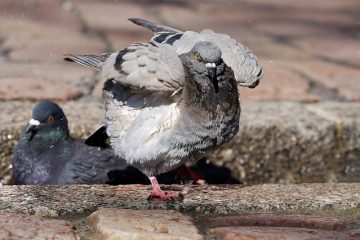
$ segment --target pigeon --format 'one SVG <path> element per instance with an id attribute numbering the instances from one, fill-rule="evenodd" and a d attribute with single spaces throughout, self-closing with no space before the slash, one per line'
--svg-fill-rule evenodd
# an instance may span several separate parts
<path id="1" fill-rule="evenodd" d="M 28 184 L 40 185 L 47 184 L 99 184 L 112 183 L 112 178 L 116 178 L 116 183 L 144 183 L 143 174 L 133 167 L 129 166 L 125 160 L 115 156 L 112 150 L 98 147 L 92 147 L 85 144 L 83 140 L 77 140 L 72 138 L 69 133 L 68 123 L 63 111 L 56 103 L 49 101 L 42 101 L 35 106 L 32 113 L 32 118 L 29 122 L 21 138 L 15 148 L 12 165 L 13 167 L 13 180 L 15 184 L 27 185 Z M 116 173 L 116 177 L 112 172 Z"/>
<path id="2" fill-rule="evenodd" d="M 64 57 L 67 61 L 75 62 L 100 71 L 106 80 L 103 89 L 103 96 L 106 112 L 103 125 L 87 140 L 91 142 L 98 141 L 105 135 L 109 137 L 111 145 L 116 155 L 126 160 L 127 163 L 137 168 L 148 177 L 152 185 L 151 197 L 163 199 L 174 199 L 180 195 L 175 192 L 164 192 L 159 185 L 155 175 L 173 170 L 185 163 L 194 163 L 231 139 L 237 133 L 239 128 L 240 108 L 238 86 L 253 88 L 257 86 L 264 73 L 255 55 L 247 48 L 225 34 L 216 33 L 211 30 L 204 30 L 200 32 L 184 31 L 146 21 L 141 19 L 134 18 L 129 20 L 154 32 L 153 37 L 147 42 L 135 43 L 124 49 L 116 52 L 97 55 L 79 55 L 69 54 Z"/>

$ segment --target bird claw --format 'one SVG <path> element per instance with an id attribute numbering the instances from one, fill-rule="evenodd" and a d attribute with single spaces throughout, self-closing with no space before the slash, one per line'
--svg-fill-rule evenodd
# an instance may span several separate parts
<path id="1" fill-rule="evenodd" d="M 152 198 L 158 198 L 162 200 L 173 199 L 177 198 L 179 194 L 175 192 L 152 192 L 151 195 Z"/>
<path id="2" fill-rule="evenodd" d="M 175 192 L 152 191 L 152 192 L 148 199 L 150 200 L 151 199 L 169 200 L 183 199 L 183 195 L 181 193 Z"/>
<path id="3" fill-rule="evenodd" d="M 199 179 L 195 181 L 195 184 L 198 185 L 202 186 L 206 185 L 206 181 L 203 179 Z"/>

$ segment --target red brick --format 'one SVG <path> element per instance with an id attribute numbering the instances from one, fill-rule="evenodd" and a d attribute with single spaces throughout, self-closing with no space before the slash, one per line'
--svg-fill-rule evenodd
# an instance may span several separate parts
<path id="1" fill-rule="evenodd" d="M 261 100 L 286 100 L 309 101 L 316 101 L 320 99 L 318 96 L 309 93 L 309 84 L 307 80 L 297 73 L 292 70 L 288 68 L 283 64 L 275 62 L 272 63 L 260 61 L 265 70 L 265 74 L 259 85 L 253 89 L 239 87 L 240 93 L 240 99 Z"/>
<path id="2" fill-rule="evenodd" d="M 358 69 L 320 61 L 312 60 L 314 61 L 295 62 L 291 63 L 293 68 L 303 73 L 312 79 L 319 84 L 326 88 L 334 90 L 340 95 L 344 97 L 349 100 L 353 100 L 360 101 L 360 72 Z"/>
<path id="3" fill-rule="evenodd" d="M 113 2 L 102 2 L 104 1 L 90 2 L 86 0 L 84 1 L 76 1 L 76 6 L 79 10 L 84 18 L 84 19 L 89 26 L 94 29 L 99 29 L 105 31 L 132 30 L 141 28 L 137 26 L 128 21 L 127 19 L 133 17 L 144 18 L 150 20 L 156 20 L 149 15 L 144 7 L 141 7 L 144 5 L 138 5 L 132 1 Z"/>
<path id="4" fill-rule="evenodd" d="M 9 77 L 7 78 L 0 78 L 0 100 L 22 100 L 26 99 L 33 100 L 49 99 L 62 100 L 72 99 L 81 95 L 81 92 L 75 88 L 64 84 L 55 80 L 47 79 L 39 79 L 28 77 L 30 78 L 25 77 L 21 78 L 13 77 Z"/>
<path id="5" fill-rule="evenodd" d="M 92 70 L 72 64 L 32 63 L 13 63 L 3 63 L 0 67 L 0 99 L 4 100 L 17 99 L 31 99 L 33 100 L 46 99 L 67 100 L 81 95 L 82 93 L 78 85 L 85 84 L 89 84 L 90 79 L 86 78 L 91 76 L 93 74 Z"/>
<path id="6" fill-rule="evenodd" d="M 11 213 L 1 212 L 0 215 L 0 239 L 10 239 L 14 240 L 21 239 L 54 239 L 73 240 L 77 239 L 74 228 L 71 223 L 63 220 L 47 219 L 34 216 L 30 216 L 21 214 L 15 214 Z"/>
<path id="7" fill-rule="evenodd" d="M 219 238 L 223 240 L 280 240 L 326 240 L 355 240 L 356 238 L 344 233 L 333 231 L 316 230 L 312 229 L 302 228 L 275 227 L 274 227 L 226 227 L 222 228 L 216 228 L 209 231 Z"/>
<path id="8" fill-rule="evenodd" d="M 313 54 L 317 56 L 324 57 L 333 60 L 334 62 L 338 61 L 340 62 L 342 61 L 351 64 L 356 65 L 360 65 L 360 57 L 359 40 L 348 35 L 345 35 L 339 31 L 332 34 L 322 35 L 316 36 L 312 36 L 304 38 L 297 39 L 294 41 L 297 46 L 301 47 L 305 51 Z M 358 25 L 356 26 L 351 26 L 348 28 L 352 27 L 354 32 L 360 30 L 360 26 Z M 346 26 L 343 26 L 344 29 Z"/>
<path id="9" fill-rule="evenodd" d="M 103 51 L 105 45 L 98 39 L 94 37 L 86 37 L 76 28 L 71 28 L 64 23 L 64 25 L 52 25 L 45 22 L 37 22 L 29 20 L 19 21 L 15 21 L 12 19 L 3 19 L 0 24 L 0 35 L 6 36 L 3 46 L 10 49 L 10 58 L 14 60 L 24 61 L 59 62 L 63 62 L 63 56 L 68 53 L 99 53 Z"/>
<path id="10" fill-rule="evenodd" d="M 34 0 L 30 1 L 16 0 L 11 0 L 9 1 L 0 1 L 0 14 L 1 18 L 6 18 L 10 17 L 12 19 L 16 22 L 20 22 L 29 20 L 34 21 L 41 22 L 45 22 L 48 24 L 68 24 L 72 27 L 79 27 L 79 24 L 71 12 L 63 11 L 59 1 L 50 1 Z"/>
<path id="11" fill-rule="evenodd" d="M 322 0 L 314 2 L 310 1 L 292 1 L 276 0 L 272 0 L 271 3 L 272 7 L 276 7 L 286 9 L 293 8 L 305 10 L 319 9 L 324 10 L 336 10 L 353 9 L 353 7 L 358 5 L 358 1 L 356 0 L 334 0 L 330 2 L 326 0 Z M 257 4 L 258 5 L 269 6 L 269 1 L 265 0 L 246 0 L 242 2 Z"/>
<path id="12" fill-rule="evenodd" d="M 206 220 L 206 223 L 212 227 L 242 226 L 261 226 L 284 227 L 293 227 L 310 228 L 326 230 L 341 230 L 345 228 L 345 222 L 337 218 L 331 217 L 312 216 L 304 215 L 284 215 L 262 214 L 255 214 L 251 215 L 242 215 L 219 217 L 211 217 Z"/>

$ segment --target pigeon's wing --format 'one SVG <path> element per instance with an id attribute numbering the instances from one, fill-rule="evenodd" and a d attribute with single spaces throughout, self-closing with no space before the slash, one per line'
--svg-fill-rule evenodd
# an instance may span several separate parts
<path id="1" fill-rule="evenodd" d="M 198 41 L 211 41 L 218 45 L 221 49 L 224 62 L 234 70 L 235 77 L 239 85 L 247 87 L 251 86 L 255 86 L 262 77 L 264 72 L 255 55 L 246 47 L 225 34 L 216 33 L 211 30 L 204 30 L 199 33 L 191 31 L 183 31 L 166 26 L 150 22 L 150 21 L 134 18 L 136 19 L 128 19 L 136 24 L 148 29 L 154 32 L 154 36 L 149 41 L 155 44 L 168 44 L 173 46 L 176 50 L 178 54 L 187 53 Z"/>
<path id="2" fill-rule="evenodd" d="M 166 44 L 160 45 L 155 45 L 151 43 L 137 43 L 121 51 L 107 56 L 106 59 L 91 55 L 68 55 L 64 58 L 67 60 L 72 61 L 97 69 L 101 68 L 103 77 L 107 79 L 113 79 L 125 86 L 138 89 L 145 89 L 153 91 L 167 91 L 174 92 L 182 88 L 184 81 L 184 70 L 181 61 L 176 52 L 171 45 Z"/>
<path id="3" fill-rule="evenodd" d="M 169 44 L 171 45 L 182 36 L 184 32 L 180 30 L 170 27 L 154 23 L 143 19 L 135 18 L 130 18 L 129 20 L 134 23 L 138 25 L 148 29 L 154 32 L 154 36 L 149 41 L 155 44 Z"/>
<path id="4" fill-rule="evenodd" d="M 171 33 L 184 33 L 181 30 L 170 27 L 155 23 L 151 22 L 150 21 L 138 18 L 130 18 L 129 21 L 133 22 L 133 23 L 148 29 L 154 32 L 155 33 L 167 32 Z"/>
<path id="5" fill-rule="evenodd" d="M 75 62 L 82 65 L 92 68 L 99 71 L 103 68 L 102 67 L 108 58 L 110 57 L 111 53 L 103 53 L 103 54 L 96 56 L 98 55 L 81 55 L 67 54 L 64 56 L 64 60 L 67 61 L 71 62 Z"/>
<path id="6" fill-rule="evenodd" d="M 117 157 L 114 154 L 111 149 L 103 149 L 99 147 L 92 147 L 85 145 L 83 141 L 77 140 L 72 143 L 76 146 L 76 151 L 73 155 L 71 159 L 65 166 L 61 172 L 58 177 L 58 184 L 102 184 L 109 183 L 110 180 L 108 174 L 113 171 L 120 171 L 126 169 L 128 166 L 124 160 Z"/>
<path id="7" fill-rule="evenodd" d="M 216 33 L 211 30 L 204 30 L 200 33 L 189 31 L 185 32 L 179 40 L 174 42 L 173 45 L 178 54 L 181 54 L 189 51 L 197 42 L 202 41 L 209 41 L 213 42 L 220 47 L 222 53 L 222 57 L 224 61 L 227 65 L 231 67 L 234 72 L 237 83 L 241 86 L 250 87 L 255 85 L 262 77 L 264 73 L 263 68 L 261 67 L 257 58 L 247 47 L 241 44 L 226 34 L 222 34 Z"/>
<path id="8" fill-rule="evenodd" d="M 32 160 L 26 155 L 24 150 L 23 149 L 27 146 L 24 144 L 24 140 L 20 139 L 19 143 L 16 146 L 14 150 L 12 161 L 12 169 L 13 171 L 12 180 L 14 184 L 31 184 L 29 176 L 31 175 L 31 164 Z"/>

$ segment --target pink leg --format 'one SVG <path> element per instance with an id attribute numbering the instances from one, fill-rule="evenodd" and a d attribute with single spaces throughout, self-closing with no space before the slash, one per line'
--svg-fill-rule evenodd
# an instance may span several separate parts
<path id="1" fill-rule="evenodd" d="M 172 199 L 176 198 L 180 195 L 179 194 L 175 192 L 171 192 L 167 193 L 163 191 L 160 187 L 156 178 L 157 177 L 149 177 L 149 178 L 151 182 L 152 188 L 151 197 L 154 198 L 160 198 L 161 200 Z"/>
<path id="2" fill-rule="evenodd" d="M 197 173 L 193 171 L 188 167 L 184 164 L 177 168 L 177 169 L 181 176 L 185 178 L 189 178 L 193 180 L 197 185 L 202 185 L 206 184 L 205 180 L 200 177 Z"/>

